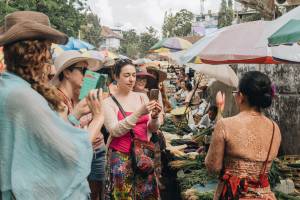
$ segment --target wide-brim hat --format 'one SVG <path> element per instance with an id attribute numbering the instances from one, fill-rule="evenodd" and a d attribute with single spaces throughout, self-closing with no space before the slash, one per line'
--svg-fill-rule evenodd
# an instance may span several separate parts
<path id="1" fill-rule="evenodd" d="M 136 77 L 143 77 L 147 78 L 147 81 L 155 81 L 155 76 L 147 72 L 147 69 L 144 67 L 137 67 L 136 70 L 137 70 Z"/>
<path id="2" fill-rule="evenodd" d="M 81 62 L 86 61 L 88 64 L 88 69 L 91 70 L 96 69 L 100 69 L 99 64 L 100 66 L 101 61 L 95 58 L 92 58 L 78 51 L 74 50 L 69 50 L 71 51 L 66 51 L 62 53 L 54 60 L 54 64 L 57 70 L 56 74 L 55 75 L 51 81 L 51 84 L 56 85 L 57 85 L 60 83 L 59 76 L 64 70 L 73 65 L 79 62 Z"/>
<path id="3" fill-rule="evenodd" d="M 151 71 L 155 71 L 158 75 L 158 81 L 161 82 L 162 82 L 167 79 L 167 73 L 161 70 L 157 64 L 153 63 L 148 63 L 150 64 L 146 64 L 146 68 L 148 72 Z"/>
<path id="4" fill-rule="evenodd" d="M 68 42 L 68 36 L 65 34 L 53 28 L 51 28 L 50 23 L 48 16 L 44 14 L 39 12 L 29 11 L 17 11 L 12 13 L 5 16 L 4 26 L 0 28 L 0 46 L 1 46 L 19 41 L 33 39 L 44 39 L 48 40 L 53 43 L 60 44 L 64 44 Z"/>

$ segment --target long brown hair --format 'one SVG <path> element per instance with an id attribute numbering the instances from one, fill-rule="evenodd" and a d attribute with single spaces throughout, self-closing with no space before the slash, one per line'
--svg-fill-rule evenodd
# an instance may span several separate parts
<path id="1" fill-rule="evenodd" d="M 51 56 L 50 51 L 51 43 L 47 41 L 43 40 L 27 40 L 25 41 L 20 41 L 12 44 L 8 44 L 4 46 L 4 63 L 5 61 L 7 71 L 15 74 L 19 76 L 25 80 L 30 84 L 32 88 L 42 95 L 49 103 L 50 107 L 57 111 L 61 111 L 63 108 L 61 103 L 61 99 L 58 94 L 56 88 L 52 86 L 48 83 L 48 76 L 50 72 L 50 66 Z"/>
<path id="2" fill-rule="evenodd" d="M 162 100 L 165 110 L 166 113 L 170 112 L 172 110 L 172 106 L 168 99 L 166 92 L 166 91 L 165 87 L 163 83 L 161 83 L 161 89 L 160 89 L 162 96 Z"/>

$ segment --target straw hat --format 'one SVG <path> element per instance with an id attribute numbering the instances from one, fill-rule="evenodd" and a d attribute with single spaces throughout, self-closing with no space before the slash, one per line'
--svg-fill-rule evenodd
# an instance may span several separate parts
<path id="1" fill-rule="evenodd" d="M 99 69 L 99 67 L 100 63 L 98 59 L 94 58 L 92 58 L 83 54 L 78 51 L 74 50 L 69 50 L 71 51 L 66 51 L 62 53 L 55 59 L 54 64 L 57 70 L 57 71 L 51 82 L 53 85 L 57 85 L 60 83 L 59 78 L 59 74 L 60 74 L 66 69 L 72 65 L 77 63 L 79 62 L 86 61 L 88 64 L 88 69 L 93 70 L 93 68 Z"/>
<path id="2" fill-rule="evenodd" d="M 146 67 L 146 68 L 148 72 L 151 71 L 156 71 L 154 72 L 158 73 L 158 81 L 161 82 L 162 82 L 167 79 L 167 73 L 161 70 L 158 65 L 149 63 L 149 65 L 147 62 Z"/>
<path id="3" fill-rule="evenodd" d="M 67 35 L 56 30 L 50 27 L 50 22 L 48 16 L 44 14 L 39 12 L 27 11 L 17 11 L 12 13 L 5 16 L 4 26 L 0 28 L 0 46 L 11 43 L 23 40 L 34 39 L 45 39 L 49 40 L 54 43 L 63 44 L 67 43 L 68 39 Z"/>

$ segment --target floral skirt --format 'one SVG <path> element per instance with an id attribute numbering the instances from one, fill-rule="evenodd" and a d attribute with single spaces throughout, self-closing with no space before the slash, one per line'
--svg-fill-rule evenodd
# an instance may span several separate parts
<path id="1" fill-rule="evenodd" d="M 149 175 L 145 177 L 138 174 L 134 175 L 132 169 L 130 157 L 128 154 L 123 153 L 109 149 L 107 157 L 106 175 L 105 198 L 107 200 L 159 200 L 160 198 L 157 180 L 155 173 Z"/>

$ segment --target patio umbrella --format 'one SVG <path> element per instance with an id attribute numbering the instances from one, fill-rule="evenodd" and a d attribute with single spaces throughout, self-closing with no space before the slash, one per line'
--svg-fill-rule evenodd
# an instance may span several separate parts
<path id="1" fill-rule="evenodd" d="M 161 48 L 165 48 L 170 49 L 174 51 L 178 51 L 190 48 L 193 45 L 189 41 L 182 39 L 178 37 L 170 37 L 172 38 L 167 38 L 163 39 L 150 48 L 150 50 L 155 50 Z"/>
<path id="2" fill-rule="evenodd" d="M 273 34 L 268 39 L 269 44 L 270 46 L 274 45 L 289 44 L 295 43 L 299 41 L 300 41 L 300 20 L 297 20 L 293 19 L 281 27 Z"/>
<path id="3" fill-rule="evenodd" d="M 190 48 L 192 45 L 192 43 L 186 40 L 176 37 L 171 37 L 173 38 L 169 38 L 164 41 L 163 45 L 166 49 L 167 48 L 175 50 L 182 50 Z"/>
<path id="4" fill-rule="evenodd" d="M 210 77 L 210 78 L 214 78 L 219 81 L 229 86 L 236 87 L 238 87 L 238 78 L 236 74 L 229 65 L 219 65 L 199 64 L 188 64 L 188 66 L 198 72 L 200 72 Z"/>
<path id="5" fill-rule="evenodd" d="M 65 45 L 59 45 L 65 50 L 79 50 L 84 49 L 91 50 L 96 48 L 92 45 L 84 41 L 71 37 L 70 36 L 68 43 Z"/>
<path id="6" fill-rule="evenodd" d="M 300 20 L 300 6 L 298 6 L 275 20 L 268 23 L 265 28 L 261 30 L 262 34 L 260 39 L 256 45 L 257 48 L 262 48 L 260 47 L 268 46 L 268 39 L 265 39 L 271 37 L 279 28 L 284 26 L 286 24 L 291 20 Z M 278 60 L 292 62 L 300 62 L 300 49 L 299 51 L 300 46 L 296 44 L 294 44 L 290 46 L 284 45 L 275 46 L 271 48 L 271 52 L 273 57 Z"/>
<path id="7" fill-rule="evenodd" d="M 188 51 L 189 50 L 181 50 L 183 51 L 174 52 L 170 53 L 171 58 L 176 62 L 176 63 L 181 64 L 180 57 Z M 191 58 L 188 62 L 189 63 L 198 64 L 202 64 L 201 58 L 199 56 L 195 56 Z"/>
<path id="8" fill-rule="evenodd" d="M 215 64 L 247 63 L 266 64 L 276 64 L 280 62 L 276 58 L 287 61 L 292 61 L 294 55 L 298 55 L 300 52 L 300 47 L 290 47 L 288 48 L 284 46 L 269 47 L 267 41 L 267 37 L 264 35 L 264 45 L 259 44 L 265 29 L 269 27 L 270 22 L 266 21 L 252 21 L 254 22 L 249 22 L 230 26 L 223 28 L 214 33 L 204 37 L 194 44 L 187 52 L 182 54 L 179 59 L 181 64 L 186 64 L 196 56 L 200 56 L 202 63 Z"/>
<path id="9" fill-rule="evenodd" d="M 149 52 L 153 52 L 151 51 L 155 50 L 159 49 L 163 47 L 163 44 L 167 38 L 163 38 L 163 39 L 159 41 L 150 48 Z"/>
<path id="10" fill-rule="evenodd" d="M 260 32 L 256 30 L 261 30 L 265 25 L 266 21 L 257 21 L 253 22 L 250 22 L 229 26 L 219 30 L 216 32 L 201 39 L 197 42 L 185 53 L 180 57 L 181 63 L 186 63 L 198 55 L 204 63 L 213 64 L 248 63 L 276 63 L 268 53 L 267 45 L 265 48 L 256 48 L 255 45 L 257 41 L 260 36 Z"/>

